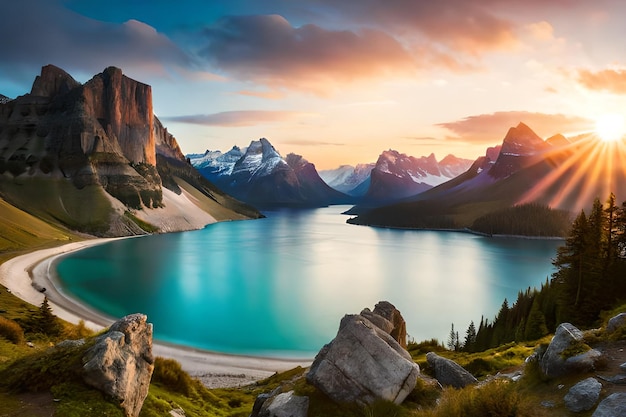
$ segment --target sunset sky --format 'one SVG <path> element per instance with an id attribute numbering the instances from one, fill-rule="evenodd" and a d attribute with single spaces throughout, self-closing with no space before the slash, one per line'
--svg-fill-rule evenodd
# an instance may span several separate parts
<path id="1" fill-rule="evenodd" d="M 486 147 L 501 143 L 509 127 L 523 121 L 545 138 L 556 133 L 575 134 L 593 129 L 596 119 L 610 113 L 626 114 L 626 3 L 622 0 L 319 0 L 240 0 L 218 1 L 190 0 L 22 0 L 3 2 L 0 14 L 0 93 L 12 98 L 30 91 L 33 80 L 44 64 L 55 64 L 83 83 L 108 66 L 118 66 L 130 77 L 153 86 L 154 112 L 176 137 L 185 153 L 230 149 L 234 145 L 247 146 L 250 141 L 266 136 L 283 156 L 290 152 L 301 154 L 320 169 L 376 160 L 381 151 L 391 148 L 417 157 L 434 152 L 439 160 L 449 153 L 473 159 L 484 153 Z"/>

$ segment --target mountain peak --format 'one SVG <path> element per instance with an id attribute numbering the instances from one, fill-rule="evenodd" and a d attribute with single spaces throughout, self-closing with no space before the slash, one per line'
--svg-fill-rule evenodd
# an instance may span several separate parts
<path id="1" fill-rule="evenodd" d="M 30 94 L 34 96 L 50 97 L 68 92 L 75 88 L 80 86 L 80 83 L 75 80 L 72 76 L 62 69 L 51 64 L 42 67 L 41 74 L 35 78 Z"/>
<path id="2" fill-rule="evenodd" d="M 516 127 L 511 127 L 508 131 L 504 139 L 502 146 L 501 154 L 517 156 L 524 155 L 531 155 L 546 149 L 547 145 L 544 140 L 537 135 L 533 130 L 521 121 Z"/>
<path id="3" fill-rule="evenodd" d="M 0 104 L 3 104 L 8 102 L 12 100 L 12 99 L 4 95 L 0 94 Z"/>

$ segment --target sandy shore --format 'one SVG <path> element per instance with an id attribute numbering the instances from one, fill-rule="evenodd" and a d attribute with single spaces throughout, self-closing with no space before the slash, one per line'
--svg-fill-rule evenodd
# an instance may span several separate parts
<path id="1" fill-rule="evenodd" d="M 54 248 L 37 251 L 14 258 L 0 265 L 0 283 L 9 289 L 15 295 L 29 303 L 38 306 L 43 302 L 44 294 L 36 289 L 44 288 L 54 314 L 63 319 L 76 324 L 82 319 L 90 329 L 99 330 L 110 325 L 115 319 L 98 313 L 66 295 L 55 286 L 53 273 L 55 264 L 62 255 L 88 247 L 108 242 L 115 239 L 94 239 L 81 242 L 76 242 Z M 200 378 L 207 387 L 223 387 L 244 385 L 269 376 L 275 373 L 299 366 L 309 366 L 312 361 L 238 356 L 203 351 L 155 342 L 153 349 L 154 355 L 177 360 L 181 364 L 183 369 L 193 376 Z"/>

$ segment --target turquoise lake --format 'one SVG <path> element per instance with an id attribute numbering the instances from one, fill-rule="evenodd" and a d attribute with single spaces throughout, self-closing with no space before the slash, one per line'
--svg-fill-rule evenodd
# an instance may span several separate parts
<path id="1" fill-rule="evenodd" d="M 409 336 L 417 340 L 436 338 L 445 343 L 452 322 L 462 337 L 472 319 L 478 327 L 482 315 L 490 319 L 496 315 L 505 297 L 512 303 L 521 289 L 540 286 L 553 271 L 551 261 L 562 241 L 509 238 L 489 238 L 465 233 L 374 228 L 346 224 L 345 205 L 319 209 L 269 211 L 266 219 L 212 224 L 202 230 L 121 240 L 90 248 L 68 255 L 58 264 L 57 273 L 63 293 L 109 316 L 118 317 L 137 312 L 145 313 L 154 325 L 155 338 L 167 342 L 224 353 L 309 358 L 334 337 L 341 317 L 347 313 L 358 313 L 365 307 L 372 308 L 379 300 L 388 300 L 401 311 L 406 321 Z"/>

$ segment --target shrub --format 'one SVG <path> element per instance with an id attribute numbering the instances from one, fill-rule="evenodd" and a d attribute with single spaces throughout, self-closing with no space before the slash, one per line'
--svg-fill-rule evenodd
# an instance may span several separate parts
<path id="1" fill-rule="evenodd" d="M 479 388 L 472 386 L 459 390 L 450 389 L 446 390 L 437 408 L 433 410 L 432 417 L 456 416 L 473 417 L 483 417 L 487 416 L 496 417 L 526 417 L 537 416 L 537 410 L 530 401 L 525 401 L 523 397 L 516 391 L 513 383 L 502 381 L 494 381 Z"/>
<path id="2" fill-rule="evenodd" d="M 15 344 L 20 344 L 24 342 L 24 332 L 21 326 L 16 322 L 12 320 L 0 317 L 0 335 Z"/>
<path id="3" fill-rule="evenodd" d="M 165 388 L 184 395 L 189 396 L 196 391 L 195 388 L 196 382 L 187 373 L 183 371 L 180 363 L 174 360 L 157 357 L 155 360 L 154 369 L 152 377 L 152 382 L 160 385 Z"/>

